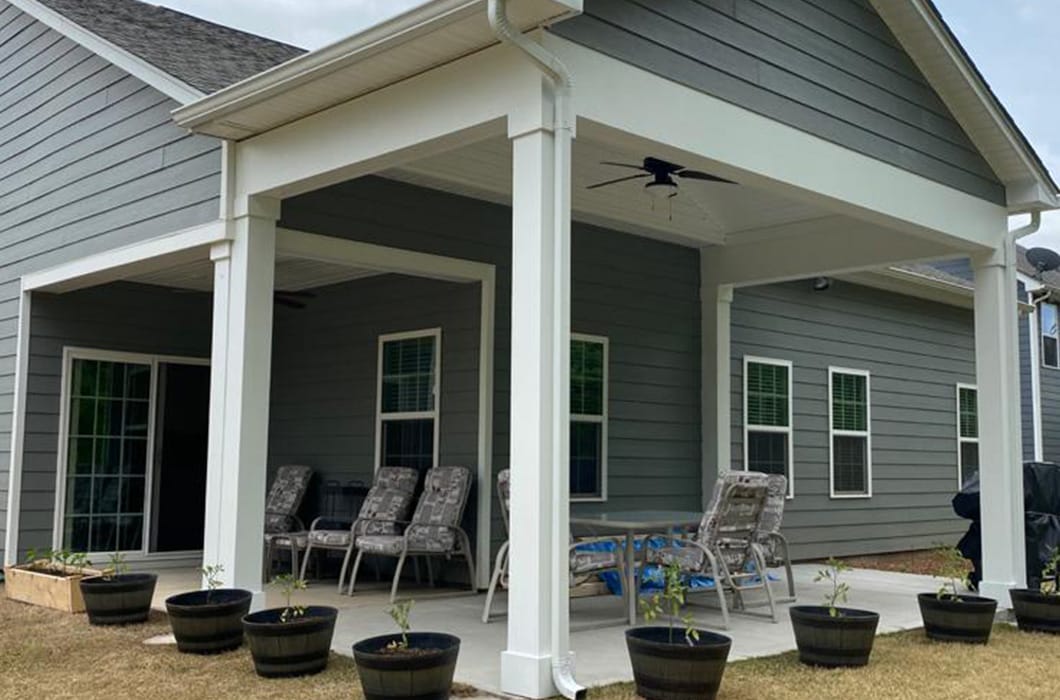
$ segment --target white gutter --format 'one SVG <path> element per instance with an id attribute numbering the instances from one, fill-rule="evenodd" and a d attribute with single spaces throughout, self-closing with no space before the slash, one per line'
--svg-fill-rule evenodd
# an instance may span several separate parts
<path id="1" fill-rule="evenodd" d="M 507 12 L 507 0 L 488 0 L 488 14 L 490 25 L 499 40 L 519 50 L 549 78 L 553 87 L 554 111 L 554 225 L 556 245 L 553 254 L 555 288 L 553 313 L 563 331 L 554 337 L 553 360 L 555 367 L 569 367 L 570 283 L 570 248 L 571 150 L 575 124 L 571 105 L 574 80 L 559 58 L 512 27 Z M 569 646 L 569 573 L 560 576 L 557 572 L 569 572 L 569 455 L 563 453 L 564 439 L 554 439 L 553 485 L 556 492 L 552 502 L 551 533 L 552 572 L 551 621 L 552 680 L 557 690 L 569 700 L 582 700 L 588 691 L 574 679 L 573 659 Z M 569 429 L 564 423 L 569 414 L 569 393 L 565 387 L 553 387 L 554 436 L 566 435 Z"/>

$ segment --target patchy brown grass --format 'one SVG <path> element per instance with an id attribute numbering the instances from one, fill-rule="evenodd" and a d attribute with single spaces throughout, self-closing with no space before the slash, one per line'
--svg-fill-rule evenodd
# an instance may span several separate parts
<path id="1" fill-rule="evenodd" d="M 846 670 L 816 669 L 799 664 L 795 653 L 732 663 L 727 668 L 719 696 L 720 700 L 910 700 L 995 700 L 999 698 L 1034 698 L 1054 696 L 1060 689 L 1060 680 L 1055 671 L 1055 660 L 1060 652 L 1060 637 L 1023 633 L 1003 624 L 995 628 L 990 644 L 985 646 L 936 643 L 926 639 L 920 629 L 877 638 L 869 667 Z M 590 691 L 588 700 L 633 700 L 637 697 L 630 683 Z"/>
<path id="2" fill-rule="evenodd" d="M 851 557 L 842 558 L 850 567 L 857 568 L 879 570 L 913 574 L 932 575 L 937 571 L 943 562 L 943 558 L 937 550 L 932 549 Z M 971 570 L 971 564 L 969 560 L 967 569 Z"/>
<path id="3" fill-rule="evenodd" d="M 84 614 L 64 613 L 11 601 L 0 593 L 0 698 L 38 698 L 52 700 L 71 698 L 143 698 L 163 700 L 214 698 L 311 699 L 338 698 L 363 698 L 353 659 L 333 654 L 326 672 L 305 678 L 265 680 L 255 674 L 247 648 L 217 656 L 199 656 L 178 653 L 175 646 L 146 646 L 141 642 L 150 637 L 170 632 L 165 614 L 154 612 L 147 624 L 122 627 L 90 627 Z M 454 687 L 454 696 L 467 697 L 476 694 L 468 687 Z"/>

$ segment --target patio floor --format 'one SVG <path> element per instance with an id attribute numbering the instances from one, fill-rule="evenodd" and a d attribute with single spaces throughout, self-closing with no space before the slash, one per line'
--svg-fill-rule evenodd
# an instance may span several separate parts
<path id="1" fill-rule="evenodd" d="M 411 585 L 402 587 L 402 596 L 417 600 L 411 619 L 414 629 L 456 633 L 463 641 L 455 680 L 492 692 L 498 692 L 500 652 L 505 646 L 506 630 L 505 617 L 497 617 L 489 625 L 480 622 L 484 596 L 448 589 L 433 589 Z M 881 615 L 879 633 L 887 633 L 921 626 L 915 593 L 935 590 L 938 584 L 931 577 L 900 573 L 855 569 L 844 577 L 851 587 L 849 606 L 875 610 Z M 334 581 L 311 582 L 309 590 L 300 595 L 304 604 L 332 605 L 340 610 L 333 647 L 336 652 L 351 655 L 351 645 L 362 638 L 393 632 L 393 625 L 385 610 L 388 605 L 386 584 L 368 583 L 352 597 L 337 594 Z M 572 632 L 571 641 L 577 660 L 577 678 L 584 684 L 591 686 L 633 680 L 623 636 L 625 626 L 616 626 Z M 734 641 L 731 659 L 767 656 L 795 649 L 786 605 L 780 605 L 776 625 L 767 619 L 735 613 L 728 634 Z M 571 623 L 574 629 L 622 616 L 622 606 L 618 598 L 592 598 L 573 601 Z M 173 570 L 160 573 L 154 604 L 163 610 L 166 596 L 199 587 L 199 573 L 193 570 Z M 797 591 L 801 604 L 819 604 L 828 586 L 812 582 L 819 566 L 807 564 L 794 566 Z M 713 594 L 704 594 L 692 610 L 700 627 L 720 631 L 720 615 Z M 278 592 L 269 589 L 266 596 L 270 606 L 283 604 Z M 496 611 L 503 611 L 506 597 L 500 593 L 494 607 Z"/>

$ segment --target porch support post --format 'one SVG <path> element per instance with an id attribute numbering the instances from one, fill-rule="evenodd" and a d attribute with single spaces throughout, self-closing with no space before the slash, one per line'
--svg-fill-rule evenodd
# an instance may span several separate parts
<path id="1" fill-rule="evenodd" d="M 569 380 L 569 352 L 558 351 L 569 342 L 569 268 L 569 209 L 564 227 L 555 209 L 555 134 L 549 129 L 534 128 L 513 137 L 512 330 L 511 349 L 511 478 L 510 587 L 508 607 L 508 645 L 501 658 L 501 689 L 506 693 L 531 698 L 546 698 L 558 694 L 552 682 L 552 664 L 565 661 L 565 649 L 556 649 L 557 638 L 565 648 L 569 568 L 567 556 L 553 556 L 552 543 L 558 540 L 554 528 L 570 528 L 566 518 L 554 518 L 554 508 L 566 515 L 569 501 L 568 484 L 555 482 L 553 460 L 566 460 L 568 401 L 564 401 Z M 552 618 L 553 599 L 561 612 L 557 621 Z M 565 262 L 556 251 L 567 251 Z"/>
<path id="2" fill-rule="evenodd" d="M 251 198 L 241 214 L 230 220 L 232 241 L 217 244 L 211 254 L 215 264 L 213 333 L 204 565 L 222 564 L 224 585 L 254 591 L 254 609 L 263 607 L 262 568 L 269 397 L 270 386 L 276 227 L 280 202 L 270 199 Z"/>
<path id="3" fill-rule="evenodd" d="M 734 290 L 732 286 L 715 284 L 718 274 L 718 252 L 715 248 L 701 249 L 700 281 L 701 309 L 701 418 L 702 500 L 705 508 L 710 499 L 717 476 L 732 469 L 731 444 L 731 308 Z"/>
<path id="4" fill-rule="evenodd" d="M 1002 606 L 1009 606 L 1008 589 L 1025 585 L 1026 576 L 1021 455 L 1021 415 L 1018 340 L 1017 277 L 1015 244 L 1006 236 L 1005 243 L 990 253 L 974 257 L 975 281 L 975 336 L 977 367 L 982 532 L 983 578 L 980 589 L 984 595 L 997 599 Z"/>

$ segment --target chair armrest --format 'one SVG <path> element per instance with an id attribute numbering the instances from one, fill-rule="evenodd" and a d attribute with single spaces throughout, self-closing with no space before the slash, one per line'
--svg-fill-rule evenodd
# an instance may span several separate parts
<path id="1" fill-rule="evenodd" d="M 319 516 L 310 523 L 309 531 L 324 530 L 328 530 L 351 529 L 353 524 L 352 521 L 333 518 L 326 516 Z"/>
<path id="2" fill-rule="evenodd" d="M 301 531 L 305 531 L 306 529 L 304 522 L 296 515 L 281 512 L 271 511 L 266 511 L 265 516 L 275 516 L 288 519 L 295 527 L 293 527 L 288 531 L 292 532 Z"/>

